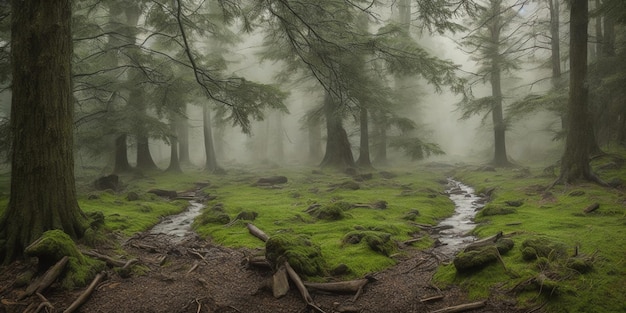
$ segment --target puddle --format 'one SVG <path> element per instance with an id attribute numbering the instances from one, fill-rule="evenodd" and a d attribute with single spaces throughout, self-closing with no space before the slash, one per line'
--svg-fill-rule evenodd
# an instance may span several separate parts
<path id="1" fill-rule="evenodd" d="M 455 214 L 445 219 L 438 224 L 436 228 L 440 229 L 438 239 L 442 245 L 436 248 L 438 251 L 448 256 L 452 256 L 470 243 L 478 238 L 467 234 L 474 229 L 476 225 L 473 220 L 478 210 L 484 206 L 484 199 L 474 194 L 475 190 L 471 187 L 448 177 L 448 186 L 446 193 L 455 205 Z"/>
<path id="2" fill-rule="evenodd" d="M 196 201 L 190 201 L 190 206 L 184 211 L 178 214 L 169 216 L 165 218 L 151 229 L 149 233 L 156 234 L 164 234 L 169 235 L 177 239 L 181 239 L 191 231 L 191 225 L 196 217 L 199 215 L 204 207 L 204 204 Z"/>

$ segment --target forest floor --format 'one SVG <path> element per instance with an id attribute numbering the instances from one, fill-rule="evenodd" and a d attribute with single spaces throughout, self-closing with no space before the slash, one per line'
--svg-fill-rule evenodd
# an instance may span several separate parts
<path id="1" fill-rule="evenodd" d="M 294 285 L 285 297 L 275 299 L 267 283 L 273 274 L 270 269 L 248 266 L 245 258 L 256 251 L 248 249 L 234 249 L 221 247 L 192 234 L 181 240 L 162 234 L 141 233 L 123 242 L 122 246 L 130 258 L 138 258 L 146 271 L 140 275 L 136 273 L 127 278 L 122 278 L 113 270 L 108 271 L 106 280 L 99 284 L 87 302 L 75 312 L 187 312 L 191 313 L 206 312 L 320 312 L 307 307 Z M 325 312 L 431 312 L 448 307 L 472 302 L 458 287 L 451 287 L 441 290 L 431 284 L 431 278 L 443 258 L 433 253 L 413 249 L 406 253 L 397 265 L 372 275 L 374 280 L 366 285 L 361 295 L 355 300 L 355 294 L 311 293 L 316 305 Z M 35 295 L 22 301 L 15 301 L 24 288 L 11 288 L 12 284 L 28 265 L 16 262 L 13 266 L 3 268 L 0 274 L 0 312 L 22 312 L 31 301 L 38 304 L 42 301 Z M 53 285 L 43 294 L 54 307 L 46 312 L 62 312 L 85 290 L 65 291 Z M 508 298 L 494 292 L 483 307 L 471 312 L 520 312 Z M 443 295 L 441 300 L 425 302 L 419 300 L 436 295 Z"/>

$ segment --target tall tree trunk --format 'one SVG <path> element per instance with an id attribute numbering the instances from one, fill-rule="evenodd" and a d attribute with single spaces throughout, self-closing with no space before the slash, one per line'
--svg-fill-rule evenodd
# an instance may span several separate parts
<path id="1" fill-rule="evenodd" d="M 368 109 L 361 105 L 360 112 L 360 140 L 359 157 L 356 163 L 359 167 L 364 168 L 372 168 L 370 157 L 369 144 L 369 138 L 368 115 Z"/>
<path id="2" fill-rule="evenodd" d="M 569 183 L 582 179 L 599 181 L 591 170 L 589 157 L 593 138 L 593 129 L 588 104 L 588 87 L 586 83 L 587 73 L 587 48 L 588 0 L 572 0 L 570 10 L 570 74 L 568 123 L 569 127 L 564 154 L 561 159 L 561 173 L 558 181 Z"/>
<path id="3" fill-rule="evenodd" d="M 383 117 L 378 117 L 380 118 L 375 118 L 374 128 L 374 146 L 373 144 L 374 152 L 374 163 L 378 165 L 387 165 L 388 161 L 387 156 L 387 125 Z"/>
<path id="4" fill-rule="evenodd" d="M 492 89 L 493 104 L 492 111 L 492 118 L 494 133 L 494 155 L 493 164 L 499 166 L 506 166 L 511 165 L 507 158 L 506 147 L 506 142 L 505 138 L 506 126 L 503 115 L 503 98 L 501 86 L 501 73 L 500 60 L 494 57 L 491 61 L 492 62 L 491 66 L 490 81 Z M 501 19 L 499 15 L 493 17 L 490 28 L 492 44 L 496 45 L 495 50 L 500 41 Z M 499 12 L 499 2 L 498 2 L 493 12 Z M 497 50 L 493 52 L 498 52 Z"/>
<path id="5" fill-rule="evenodd" d="M 117 136 L 115 140 L 115 145 L 114 152 L 115 150 L 114 161 L 115 162 L 113 172 L 116 173 L 124 173 L 129 172 L 133 169 L 129 163 L 128 157 L 127 140 L 127 135 L 124 133 Z"/>
<path id="6" fill-rule="evenodd" d="M 307 122 L 308 144 L 308 159 L 309 163 L 315 164 L 319 164 L 319 163 L 323 156 L 322 149 L 322 129 L 320 121 L 317 119 L 312 119 Z"/>
<path id="7" fill-rule="evenodd" d="M 324 108 L 327 130 L 327 138 L 325 154 L 320 166 L 326 168 L 333 168 L 343 170 L 347 168 L 352 168 L 356 166 L 351 149 L 351 145 L 348 138 L 347 133 L 343 127 L 342 122 L 342 114 L 338 113 L 339 109 L 330 95 L 328 93 L 325 98 Z"/>
<path id="8" fill-rule="evenodd" d="M 189 152 L 189 126 L 186 111 L 186 106 L 185 104 L 184 116 L 176 116 L 176 132 L 178 136 L 178 153 L 179 161 L 181 165 L 191 165 L 190 157 Z"/>
<path id="9" fill-rule="evenodd" d="M 170 120 L 171 133 L 173 134 L 169 137 L 170 145 L 170 163 L 166 171 L 171 172 L 177 173 L 181 173 L 182 171 L 179 160 L 178 149 L 179 151 L 178 136 L 177 131 L 178 127 L 178 123 L 176 122 L 180 119 L 177 117 L 173 117 Z"/>
<path id="10" fill-rule="evenodd" d="M 203 130 L 206 162 L 205 160 L 205 171 L 211 172 L 211 173 L 219 171 L 220 169 L 217 162 L 216 155 L 213 143 L 212 131 L 211 126 L 211 118 L 210 111 L 207 104 L 203 104 Z"/>
<path id="11" fill-rule="evenodd" d="M 7 263 L 22 256 L 24 248 L 48 230 L 61 229 L 73 238 L 81 238 L 87 225 L 85 217 L 77 204 L 74 175 L 73 138 L 73 115 L 74 111 L 71 81 L 72 34 L 71 29 L 71 0 L 46 1 L 42 0 L 12 0 L 11 5 L 11 40 L 12 96 L 10 125 L 12 133 L 10 204 L 0 219 L 0 259 Z"/>
<path id="12" fill-rule="evenodd" d="M 548 0 L 550 15 L 550 32 L 551 54 L 551 62 L 552 76 L 551 78 L 552 88 L 556 90 L 563 87 L 560 51 L 560 0 Z M 561 124 L 561 131 L 567 131 L 567 115 L 564 107 L 560 114 Z"/>
<path id="13" fill-rule="evenodd" d="M 136 168 L 143 170 L 155 170 L 159 168 L 154 161 L 150 152 L 149 145 L 149 138 L 144 135 L 137 135 L 136 139 L 137 141 L 137 155 L 136 162 L 137 160 Z"/>
<path id="14" fill-rule="evenodd" d="M 283 164 L 285 160 L 283 124 L 282 112 L 278 111 L 273 112 L 268 122 L 270 127 L 272 127 L 272 131 L 270 136 L 271 140 L 268 140 L 268 146 L 271 146 L 271 156 L 273 161 L 279 164 Z"/>

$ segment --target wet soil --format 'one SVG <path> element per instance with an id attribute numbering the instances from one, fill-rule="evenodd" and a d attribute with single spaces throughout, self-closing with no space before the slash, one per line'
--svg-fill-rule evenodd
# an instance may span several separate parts
<path id="1" fill-rule="evenodd" d="M 260 253 L 250 249 L 233 249 L 222 247 L 189 232 L 190 216 L 198 212 L 201 207 L 192 205 L 189 210 L 178 216 L 170 217 L 153 229 L 120 242 L 123 250 L 100 247 L 98 252 L 123 259 L 138 258 L 140 263 L 130 277 L 122 277 L 113 268 L 107 271 L 107 279 L 100 283 L 87 302 L 75 312 L 143 312 L 147 313 L 252 312 L 264 313 L 289 312 L 320 312 L 307 307 L 294 285 L 287 295 L 279 299 L 274 298 L 268 285 L 272 274 L 271 269 L 251 266 L 246 262 L 248 257 Z M 430 312 L 447 307 L 472 302 L 460 288 L 454 286 L 441 290 L 430 282 L 437 267 L 443 262 L 449 262 L 452 253 L 473 238 L 464 237 L 465 229 L 459 230 L 455 225 L 453 230 L 440 232 L 439 237 L 443 245 L 425 252 L 405 246 L 402 255 L 397 261 L 397 265 L 381 272 L 371 274 L 372 282 L 368 283 L 358 298 L 353 294 L 331 294 L 311 291 L 315 303 L 325 312 L 358 312 L 365 313 Z M 36 264 L 15 263 L 10 266 L 0 268 L 0 312 L 22 312 L 31 303 L 39 304 L 43 299 L 35 296 L 20 301 L 16 300 L 26 287 L 15 287 L 19 275 Z M 54 307 L 46 312 L 63 312 L 84 290 L 64 291 L 54 284 L 42 294 Z M 495 290 L 484 306 L 471 312 L 523 312 L 514 306 L 514 300 Z M 451 199 L 457 198 L 467 210 L 474 210 L 475 197 L 467 187 L 451 180 L 450 195 Z M 454 216 L 441 223 L 453 225 L 460 223 L 470 227 L 469 211 Z M 420 300 L 437 295 L 443 296 L 441 300 L 431 301 Z"/>
<path id="2" fill-rule="evenodd" d="M 259 252 L 246 249 L 231 249 L 218 246 L 192 235 L 179 240 L 172 240 L 173 237 L 161 234 L 144 233 L 125 242 L 123 246 L 130 257 L 138 257 L 145 273 L 122 278 L 114 270 L 109 270 L 107 279 L 99 284 L 90 298 L 77 312 L 170 312 L 190 313 L 205 312 L 310 312 L 294 286 L 284 298 L 276 299 L 266 284 L 272 273 L 270 269 L 251 267 L 246 264 L 246 257 Z M 440 290 L 430 283 L 433 273 L 442 260 L 440 255 L 428 251 L 408 250 L 406 256 L 398 261 L 397 265 L 384 271 L 372 274 L 374 281 L 365 286 L 363 293 L 353 302 L 354 294 L 339 295 L 311 292 L 315 303 L 326 312 L 429 312 L 446 307 L 471 302 L 457 286 Z M 1 299 L 0 312 L 22 312 L 30 302 L 41 302 L 36 296 L 22 301 L 15 301 L 24 288 L 11 288 L 18 274 L 26 269 L 27 264 L 16 263 L 9 267 L 2 268 L 0 273 Z M 49 312 L 62 312 L 84 290 L 62 291 L 54 285 L 43 294 L 56 308 Z M 484 307 L 471 312 L 518 312 L 510 302 L 503 300 L 502 295 L 493 294 Z M 435 295 L 444 295 L 443 300 L 421 303 L 421 299 Z"/>

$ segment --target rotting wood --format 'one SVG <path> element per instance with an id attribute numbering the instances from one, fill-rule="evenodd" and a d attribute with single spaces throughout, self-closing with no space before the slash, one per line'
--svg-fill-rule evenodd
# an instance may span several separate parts
<path id="1" fill-rule="evenodd" d="M 477 302 L 469 303 L 455 306 L 448 307 L 438 310 L 430 312 L 432 313 L 453 313 L 466 311 L 483 307 L 486 305 L 486 301 L 481 301 Z"/>
<path id="2" fill-rule="evenodd" d="M 465 252 L 478 249 L 486 246 L 493 245 L 501 238 L 503 237 L 503 232 L 501 231 L 497 233 L 497 234 L 472 243 L 467 246 L 463 251 Z"/>
<path id="3" fill-rule="evenodd" d="M 46 310 L 47 312 L 54 311 L 54 306 L 50 303 L 48 299 L 41 294 L 42 293 L 37 292 L 36 294 L 40 299 L 42 301 L 39 305 L 34 312 L 37 313 L 44 309 L 44 308 L 48 308 L 50 310 Z"/>
<path id="4" fill-rule="evenodd" d="M 73 312 L 86 302 L 89 296 L 91 295 L 95 288 L 100 282 L 102 280 L 106 278 L 106 272 L 103 271 L 96 275 L 96 276 L 91 283 L 83 293 L 65 310 L 64 309 L 63 313 L 71 313 Z"/>
<path id="5" fill-rule="evenodd" d="M 294 283 L 298 289 L 304 300 L 307 305 L 312 308 L 321 313 L 326 313 L 315 304 L 306 287 L 303 283 L 298 274 L 293 269 L 288 262 L 285 262 L 284 265 L 287 272 L 289 276 Z"/>
<path id="6" fill-rule="evenodd" d="M 266 256 L 247 256 L 243 262 L 249 266 L 255 266 L 267 268 L 271 268 L 270 264 L 265 257 Z"/>
<path id="7" fill-rule="evenodd" d="M 341 293 L 355 293 L 369 282 L 369 280 L 364 278 L 365 279 L 360 279 L 348 281 L 332 282 L 325 283 L 303 282 L 306 287 L 322 291 Z"/>
<path id="8" fill-rule="evenodd" d="M 600 204 L 598 203 L 593 203 L 584 209 L 583 212 L 587 214 L 588 213 L 590 213 L 596 210 L 600 207 Z"/>
<path id="9" fill-rule="evenodd" d="M 186 275 L 190 274 L 192 272 L 198 268 L 199 264 L 198 262 L 194 262 L 193 266 L 186 272 Z"/>
<path id="10" fill-rule="evenodd" d="M 272 277 L 272 290 L 274 298 L 279 298 L 286 295 L 290 289 L 287 275 L 287 271 L 284 265 L 281 265 L 277 270 Z"/>
<path id="11" fill-rule="evenodd" d="M 127 263 L 121 260 L 118 260 L 106 255 L 104 255 L 92 250 L 93 251 L 81 251 L 81 253 L 90 257 L 92 257 L 105 262 L 109 267 L 122 267 Z"/>
<path id="12" fill-rule="evenodd" d="M 420 301 L 422 303 L 432 302 L 441 300 L 446 296 L 442 295 L 433 295 L 435 296 L 424 297 L 426 298 L 421 298 Z"/>
<path id="13" fill-rule="evenodd" d="M 261 230 L 251 223 L 249 223 L 246 225 L 250 233 L 251 234 L 266 243 L 269 238 L 269 236 Z"/>
<path id="14" fill-rule="evenodd" d="M 69 259 L 68 255 L 64 257 L 46 271 L 42 277 L 33 283 L 26 289 L 25 293 L 20 296 L 17 300 L 21 300 L 37 292 L 41 293 L 54 282 L 63 271 Z"/>

